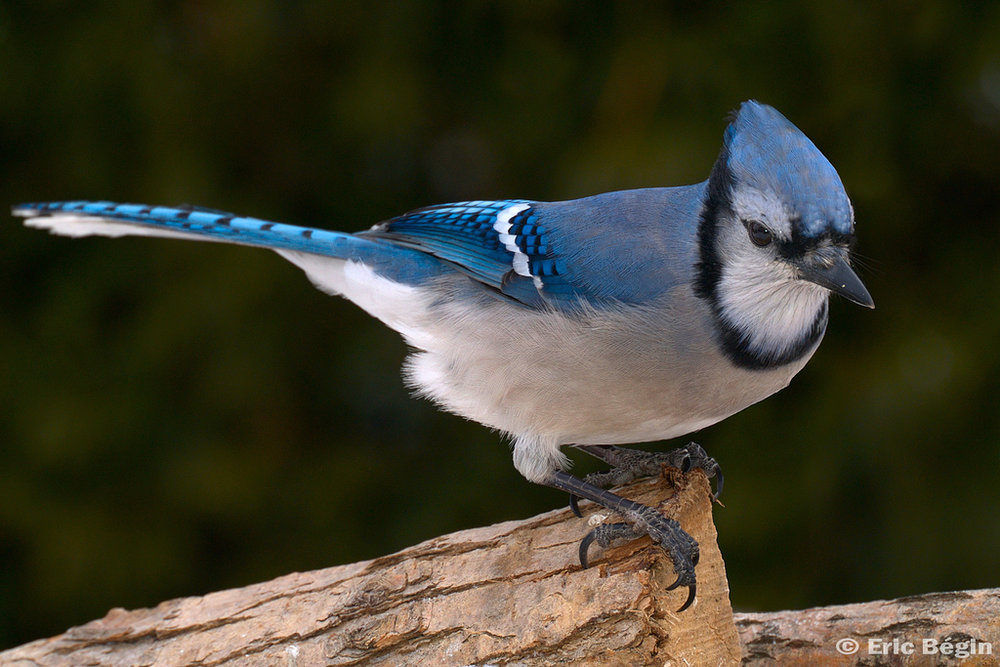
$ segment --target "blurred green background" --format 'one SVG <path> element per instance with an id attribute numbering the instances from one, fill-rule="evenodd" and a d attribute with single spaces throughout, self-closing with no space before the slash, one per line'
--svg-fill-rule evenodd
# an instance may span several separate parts
<path id="1" fill-rule="evenodd" d="M 856 205 L 863 277 L 879 306 L 872 312 L 835 300 L 827 341 L 787 391 L 697 435 L 726 471 L 725 507 L 714 510 L 737 609 L 767 610 L 1000 585 L 1000 409 L 1000 3 L 766 3 L 445 2 L 201 1 L 0 1 L 0 205 L 47 199 L 93 198 L 168 204 L 191 203 L 302 224 L 354 231 L 421 205 L 472 198 L 565 199 L 616 189 L 690 183 L 705 179 L 720 147 L 726 113 L 751 96 L 776 106 L 811 137 L 837 167 Z M 0 648 L 59 632 L 118 606 L 133 607 L 377 556 L 446 532 L 516 518 L 564 505 L 566 496 L 520 479 L 499 436 L 408 396 L 397 371 L 406 350 L 399 337 L 354 307 L 316 292 L 296 269 L 265 251 L 165 241 L 54 238 L 6 219 L 0 236 Z"/>

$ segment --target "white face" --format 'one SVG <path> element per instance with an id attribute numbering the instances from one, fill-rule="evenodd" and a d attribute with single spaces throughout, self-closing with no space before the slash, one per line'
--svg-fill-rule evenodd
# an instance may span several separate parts
<path id="1" fill-rule="evenodd" d="M 792 239 L 792 211 L 773 193 L 746 188 L 731 193 L 732 218 L 723 222 L 718 229 L 717 249 L 721 267 L 720 281 L 717 289 L 718 305 L 723 315 L 746 339 L 751 349 L 761 354 L 781 355 L 807 336 L 827 298 L 827 289 L 801 279 L 792 263 L 778 253 L 778 243 Z M 772 241 L 763 245 L 753 242 L 748 228 L 753 221 L 761 223 L 771 231 Z"/>

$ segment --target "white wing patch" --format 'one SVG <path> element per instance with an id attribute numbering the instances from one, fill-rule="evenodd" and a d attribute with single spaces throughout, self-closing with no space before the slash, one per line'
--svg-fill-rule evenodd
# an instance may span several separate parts
<path id="1" fill-rule="evenodd" d="M 530 204 L 520 203 L 507 207 L 499 212 L 493 227 L 498 233 L 499 239 L 506 249 L 513 254 L 512 269 L 519 275 L 532 278 L 536 288 L 540 289 L 544 286 L 541 277 L 531 275 L 528 256 L 520 248 L 517 243 L 517 237 L 509 233 L 512 226 L 511 220 L 518 214 L 530 208 Z"/>

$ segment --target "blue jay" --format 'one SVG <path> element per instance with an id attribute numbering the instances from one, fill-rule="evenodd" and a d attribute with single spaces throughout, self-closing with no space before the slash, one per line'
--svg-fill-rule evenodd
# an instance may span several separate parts
<path id="1" fill-rule="evenodd" d="M 836 170 L 807 137 L 774 108 L 749 100 L 733 113 L 709 179 L 695 185 L 619 191 L 559 203 L 524 200 L 473 201 L 424 207 L 353 234 L 295 226 L 194 207 L 164 207 L 84 201 L 28 204 L 13 207 L 27 225 L 67 236 L 148 236 L 225 242 L 270 248 L 303 270 L 319 289 L 349 299 L 400 333 L 412 349 L 403 373 L 416 392 L 448 410 L 510 435 L 515 466 L 529 481 L 557 488 L 587 499 L 619 514 L 625 523 L 599 525 L 579 546 L 584 567 L 591 542 L 606 546 L 622 538 L 648 534 L 670 555 L 678 578 L 670 588 L 688 587 L 684 610 L 695 599 L 698 544 L 674 522 L 653 509 L 609 492 L 604 486 L 656 468 L 642 463 L 645 458 L 702 468 L 722 486 L 717 464 L 695 444 L 666 455 L 623 449 L 617 445 L 674 438 L 707 427 L 784 388 L 815 352 L 827 327 L 830 292 L 871 309 L 874 301 L 848 262 L 854 238 L 853 209 Z M 565 446 L 575 446 L 619 468 L 612 476 L 581 479 L 566 472 Z"/>

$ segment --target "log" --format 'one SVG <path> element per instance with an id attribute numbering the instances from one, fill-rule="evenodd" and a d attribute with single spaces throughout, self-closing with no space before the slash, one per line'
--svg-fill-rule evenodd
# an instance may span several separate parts
<path id="1" fill-rule="evenodd" d="M 528 519 L 449 534 L 375 560 L 284 576 L 266 583 L 164 602 L 152 609 L 112 610 L 105 617 L 48 638 L 0 653 L 0 664 L 60 666 L 207 665 L 443 665 L 500 664 L 710 665 L 738 663 L 741 657 L 723 562 L 716 540 L 709 483 L 700 469 L 683 476 L 668 468 L 665 480 L 636 481 L 621 493 L 657 507 L 677 520 L 701 545 L 696 603 L 683 613 L 676 613 L 687 597 L 686 590 L 665 591 L 675 577 L 669 558 L 647 538 L 602 552 L 593 546 L 591 568 L 581 569 L 576 555 L 580 540 L 603 515 L 589 502 L 580 505 L 591 521 L 575 518 L 568 510 L 553 511 Z"/>
<path id="2" fill-rule="evenodd" d="M 870 664 L 938 665 L 943 664 L 1000 665 L 1000 588 L 984 590 L 934 593 L 899 598 L 794 611 L 736 614 L 736 621 L 744 651 L 743 665 L 841 665 Z"/>

